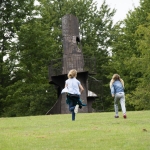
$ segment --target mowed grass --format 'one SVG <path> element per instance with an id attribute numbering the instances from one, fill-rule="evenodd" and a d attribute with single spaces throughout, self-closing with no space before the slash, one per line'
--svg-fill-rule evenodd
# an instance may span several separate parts
<path id="1" fill-rule="evenodd" d="M 127 113 L 127 119 L 123 119 L 121 111 L 119 114 L 121 118 L 114 118 L 114 112 L 96 113 L 78 113 L 76 116 L 76 121 L 71 121 L 71 114 L 53 115 L 38 116 L 24 117 L 4 118 L 0 118 L 0 150 L 150 150 L 150 111 L 135 111 Z"/>

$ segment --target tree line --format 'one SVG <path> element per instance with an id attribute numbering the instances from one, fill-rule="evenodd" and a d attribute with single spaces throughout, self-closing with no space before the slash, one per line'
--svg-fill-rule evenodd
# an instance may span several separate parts
<path id="1" fill-rule="evenodd" d="M 150 85 L 149 83 L 150 77 L 149 73 L 150 69 L 149 65 L 150 47 L 149 41 L 150 39 L 150 4 L 149 0 L 140 0 L 140 6 L 131 11 L 128 12 L 126 18 L 114 24 L 113 20 L 116 10 L 109 7 L 105 0 L 99 8 L 94 0 L 82 0 L 78 1 L 70 0 L 39 0 L 39 5 L 35 5 L 34 0 L 2 0 L 0 6 L 1 11 L 0 32 L 0 114 L 1 117 L 27 116 L 32 115 L 44 115 L 53 105 L 58 97 L 54 86 L 48 83 L 48 64 L 53 59 L 61 58 L 63 53 L 62 44 L 61 18 L 67 14 L 73 14 L 78 18 L 80 26 L 80 35 L 82 42 L 82 46 L 83 54 L 87 56 L 92 56 L 96 57 L 97 63 L 96 69 L 98 73 L 93 77 L 103 81 L 103 99 L 105 111 L 113 111 L 113 100 L 110 94 L 109 82 L 113 74 L 118 72 L 125 81 L 125 89 L 127 110 L 146 110 L 150 109 Z"/>

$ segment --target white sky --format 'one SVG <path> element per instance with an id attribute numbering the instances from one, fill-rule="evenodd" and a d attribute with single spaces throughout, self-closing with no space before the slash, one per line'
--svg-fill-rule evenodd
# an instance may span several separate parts
<path id="1" fill-rule="evenodd" d="M 140 0 L 106 0 L 106 5 L 107 3 L 110 7 L 111 8 L 113 9 L 114 7 L 116 10 L 116 12 L 114 18 L 114 22 L 116 23 L 118 21 L 122 20 L 126 17 L 126 13 L 127 14 L 129 10 L 134 10 L 134 7 L 138 7 L 140 4 Z M 95 0 L 98 4 L 99 7 L 102 3 L 104 1 L 102 0 Z"/>
<path id="2" fill-rule="evenodd" d="M 106 1 L 106 5 L 107 3 L 110 7 L 110 8 L 114 9 L 115 7 L 116 11 L 114 18 L 114 23 L 116 23 L 118 21 L 125 19 L 126 15 L 127 14 L 129 10 L 134 10 L 134 7 L 138 7 L 140 4 L 140 0 L 105 0 Z M 102 4 L 104 0 L 94 0 L 96 3 L 97 1 L 98 6 L 102 6 L 100 5 Z M 35 0 L 35 4 L 37 4 L 39 3 Z"/>

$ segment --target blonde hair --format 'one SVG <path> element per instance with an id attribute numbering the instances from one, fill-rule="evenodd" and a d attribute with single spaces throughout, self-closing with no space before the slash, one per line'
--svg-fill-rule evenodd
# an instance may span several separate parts
<path id="1" fill-rule="evenodd" d="M 117 80 L 119 80 L 122 84 L 123 88 L 124 86 L 124 82 L 120 77 L 118 74 L 114 74 L 112 77 L 111 81 L 110 82 L 110 88 L 111 88 L 113 83 Z"/>
<path id="2" fill-rule="evenodd" d="M 75 69 L 71 69 L 73 70 L 70 70 L 68 74 L 68 78 L 72 78 L 77 77 L 77 71 Z"/>

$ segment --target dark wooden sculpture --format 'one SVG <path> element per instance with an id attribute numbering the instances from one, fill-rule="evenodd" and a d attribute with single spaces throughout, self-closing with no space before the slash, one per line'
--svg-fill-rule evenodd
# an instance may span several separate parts
<path id="1" fill-rule="evenodd" d="M 69 14 L 62 17 L 62 26 L 63 46 L 63 58 L 59 60 L 57 60 L 57 68 L 54 67 L 54 62 L 51 62 L 50 66 L 49 67 L 49 74 L 50 84 L 54 84 L 57 88 L 58 94 L 58 99 L 55 104 L 47 113 L 48 114 L 63 114 L 70 113 L 68 109 L 68 105 L 66 103 L 66 96 L 65 94 L 61 94 L 61 91 L 64 87 L 68 72 L 72 69 L 76 69 L 78 73 L 77 78 L 81 83 L 85 90 L 84 91 L 81 96 L 81 99 L 84 101 L 82 102 L 89 105 L 79 110 L 79 112 L 85 112 L 83 113 L 92 112 L 92 104 L 93 100 L 98 96 L 96 95 L 88 95 L 88 80 L 87 82 L 89 72 L 86 67 L 86 62 L 83 56 L 82 50 L 80 37 L 79 34 L 79 25 L 78 18 L 73 15 Z M 94 60 L 92 64 L 90 61 L 91 66 L 89 67 L 91 71 L 96 68 L 95 67 L 95 62 Z M 88 99 L 90 101 L 87 101 L 87 97 Z M 59 63 L 58 63 L 60 60 L 60 66 Z"/>

